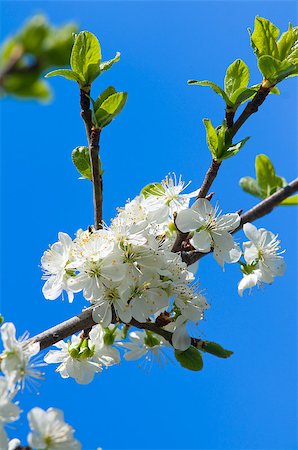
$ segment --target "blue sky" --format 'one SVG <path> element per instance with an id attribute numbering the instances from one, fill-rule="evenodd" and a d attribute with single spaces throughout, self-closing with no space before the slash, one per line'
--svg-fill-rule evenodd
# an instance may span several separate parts
<path id="1" fill-rule="evenodd" d="M 220 360 L 206 354 L 204 358 L 205 366 L 203 372 L 191 373 L 171 363 L 161 368 L 153 365 L 149 372 L 139 368 L 137 363 L 125 363 L 102 373 L 90 386 L 78 386 L 72 380 L 63 381 L 50 366 L 46 370 L 47 382 L 40 385 L 38 395 L 23 394 L 21 406 L 25 411 L 34 406 L 62 408 L 86 450 L 102 446 L 104 450 L 153 449 L 230 449 L 297 450 L 297 291 L 295 267 L 297 251 L 296 233 L 297 217 L 295 208 L 278 208 L 256 224 L 280 234 L 288 268 L 285 276 L 241 299 L 237 296 L 238 267 L 228 265 L 224 274 L 211 256 L 205 257 L 199 265 L 200 284 L 212 306 L 200 328 L 201 336 L 218 342 L 236 353 L 228 360 Z M 162 179 L 168 172 L 175 171 L 198 187 L 210 162 L 202 120 L 206 116 L 217 125 L 222 121 L 224 106 L 220 98 L 206 88 L 186 86 L 187 79 L 209 79 L 221 85 L 227 65 L 240 56 L 251 68 L 251 84 L 261 81 L 246 29 L 252 27 L 255 15 L 266 16 L 284 31 L 289 21 L 297 22 L 296 2 L 140 2 L 71 2 L 2 2 L 1 40 L 20 27 L 24 20 L 35 13 L 44 12 L 55 25 L 73 21 L 97 35 L 101 43 L 104 59 L 110 59 L 118 49 L 122 53 L 121 61 L 95 83 L 93 93 L 98 93 L 111 84 L 119 90 L 128 90 L 128 102 L 122 114 L 102 134 L 101 151 L 104 170 L 104 217 L 107 222 L 115 213 L 115 208 L 136 195 L 145 184 Z M 79 114 L 78 88 L 74 83 L 58 78 L 50 80 L 55 96 L 49 105 L 5 99 L 1 103 L 2 155 L 2 310 L 6 319 L 15 323 L 20 334 L 27 330 L 34 334 L 75 314 L 84 306 L 80 298 L 71 305 L 60 299 L 52 302 L 44 300 L 41 293 L 40 257 L 49 244 L 55 241 L 59 230 L 72 234 L 80 227 L 85 228 L 93 221 L 91 185 L 80 179 L 71 162 L 71 149 L 87 142 Z M 215 198 L 225 212 L 247 209 L 256 203 L 255 199 L 241 191 L 237 184 L 241 176 L 254 175 L 254 159 L 258 153 L 267 153 L 274 163 L 278 174 L 290 180 L 297 176 L 296 146 L 297 82 L 292 78 L 282 83 L 280 97 L 270 96 L 261 109 L 239 132 L 239 138 L 252 137 L 237 156 L 225 162 L 214 185 Z M 15 435 L 25 437 L 27 430 L 24 416 Z"/>

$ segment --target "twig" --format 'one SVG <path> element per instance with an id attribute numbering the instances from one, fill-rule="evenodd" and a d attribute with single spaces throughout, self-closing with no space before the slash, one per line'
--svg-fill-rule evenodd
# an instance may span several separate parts
<path id="1" fill-rule="evenodd" d="M 198 197 L 199 198 L 205 198 L 213 182 L 217 175 L 219 169 L 221 165 L 221 162 L 219 162 L 214 159 L 213 159 L 211 164 L 207 172 L 204 180 L 199 192 Z"/>
<path id="2" fill-rule="evenodd" d="M 90 87 L 86 87 L 88 88 L 80 89 L 80 98 L 81 116 L 83 120 L 85 125 L 87 138 L 88 142 L 88 146 L 89 146 L 91 134 L 92 126 L 93 126 L 92 121 L 92 112 L 90 108 L 90 96 L 89 98 L 90 91 Z"/>
<path id="3" fill-rule="evenodd" d="M 94 215 L 94 224 L 96 229 L 102 228 L 102 208 L 103 196 L 102 198 L 103 187 L 102 176 L 100 172 L 99 161 L 99 142 L 101 130 L 92 125 L 92 112 L 90 108 L 90 87 L 85 88 L 80 90 L 80 96 L 81 116 L 85 124 L 89 150 L 90 160 L 92 175 L 93 193 Z"/>
<path id="4" fill-rule="evenodd" d="M 102 196 L 103 186 L 99 163 L 99 148 L 100 128 L 94 128 L 91 132 L 89 151 L 90 151 L 90 156 L 92 173 L 93 191 L 94 213 L 95 228 L 98 229 L 102 228 L 102 218 L 103 220 L 102 211 L 102 205 L 103 201 Z"/>
<path id="5" fill-rule="evenodd" d="M 40 342 L 41 351 L 42 350 L 82 330 L 86 330 L 96 324 L 95 323 L 92 318 L 92 311 L 93 307 L 89 307 L 80 314 L 53 327 L 31 338 L 32 341 Z M 288 185 L 261 202 L 249 210 L 245 213 L 241 215 L 241 224 L 235 232 L 242 228 L 244 223 L 251 222 L 271 212 L 273 208 L 279 205 L 284 200 L 290 196 L 298 190 L 298 177 Z M 171 343 L 172 333 L 161 328 L 153 322 L 140 323 L 133 318 L 129 325 L 135 326 L 137 328 L 150 330 L 162 336 Z M 184 252 L 183 256 L 184 260 L 188 265 L 192 264 L 209 253 L 189 252 Z"/>
<path id="6" fill-rule="evenodd" d="M 229 133 L 231 138 L 233 138 L 239 130 L 240 128 L 253 113 L 257 112 L 259 108 L 265 100 L 269 93 L 272 87 L 268 88 L 261 85 L 259 89 L 256 93 L 252 100 L 248 103 L 243 111 L 235 123 L 233 121 L 235 113 L 227 107 L 226 110 L 226 121 L 227 129 Z M 212 162 L 206 174 L 197 198 L 205 198 L 211 186 L 217 175 L 219 169 L 221 165 L 221 163 L 212 158 Z M 177 232 L 177 237 L 172 249 L 173 252 L 177 252 L 182 250 L 182 243 L 186 240 L 188 235 L 185 233 Z"/>
<path id="7" fill-rule="evenodd" d="M 231 129 L 234 123 L 234 121 L 235 111 L 227 106 L 226 107 L 226 112 L 225 116 L 227 128 L 230 129 Z"/>
<path id="8" fill-rule="evenodd" d="M 251 115 L 258 111 L 259 108 L 265 100 L 273 86 L 269 88 L 265 87 L 261 85 L 259 89 L 251 101 L 248 103 L 243 111 L 232 127 L 230 131 L 231 138 L 232 137 L 234 137 L 241 127 Z"/>

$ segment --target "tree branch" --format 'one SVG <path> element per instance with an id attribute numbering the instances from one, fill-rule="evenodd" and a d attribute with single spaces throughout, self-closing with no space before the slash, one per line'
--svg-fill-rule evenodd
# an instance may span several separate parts
<path id="1" fill-rule="evenodd" d="M 53 327 L 29 339 L 35 342 L 40 342 L 40 349 L 42 350 L 82 330 L 86 330 L 96 324 L 92 318 L 92 311 L 93 307 L 89 307 L 80 314 Z M 273 208 L 279 205 L 284 200 L 290 196 L 298 190 L 298 177 L 288 185 L 261 202 L 260 203 L 241 215 L 241 224 L 235 231 L 235 232 L 242 228 L 245 223 L 253 221 L 271 212 Z M 171 343 L 172 333 L 160 327 L 155 323 L 149 322 L 141 323 L 134 319 L 128 324 L 137 328 L 150 330 L 160 335 Z M 184 260 L 188 265 L 192 264 L 208 254 L 209 253 L 191 252 L 183 252 L 182 256 Z M 192 345 L 197 346 L 197 340 L 193 337 Z"/>

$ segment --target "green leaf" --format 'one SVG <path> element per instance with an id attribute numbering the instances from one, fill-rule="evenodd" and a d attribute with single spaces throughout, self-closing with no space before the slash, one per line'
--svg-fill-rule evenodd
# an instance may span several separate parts
<path id="1" fill-rule="evenodd" d="M 227 105 L 232 107 L 233 105 L 229 98 L 223 89 L 222 89 L 216 84 L 212 82 L 207 80 L 201 81 L 192 80 L 188 80 L 188 84 L 191 85 L 195 85 L 211 87 L 214 92 L 222 97 Z"/>
<path id="2" fill-rule="evenodd" d="M 50 32 L 50 27 L 46 19 L 43 15 L 36 15 L 27 22 L 24 27 L 21 31 L 18 37 L 26 53 L 30 53 L 36 56 L 42 56 L 43 52 L 43 42 Z"/>
<path id="3" fill-rule="evenodd" d="M 175 350 L 175 356 L 180 365 L 185 368 L 194 371 L 200 371 L 203 367 L 203 361 L 201 353 L 194 347 L 192 346 L 187 349 L 187 350 L 182 352 L 182 351 Z"/>
<path id="4" fill-rule="evenodd" d="M 92 176 L 91 165 L 90 161 L 89 148 L 87 147 L 81 146 L 77 146 L 72 152 L 72 160 L 75 166 L 79 172 L 83 177 L 87 179 L 92 180 Z"/>
<path id="5" fill-rule="evenodd" d="M 288 185 L 288 184 L 285 178 L 276 175 L 274 167 L 268 156 L 261 154 L 257 156 L 255 162 L 256 170 L 256 174 L 257 180 L 250 177 L 244 177 L 240 179 L 240 185 L 244 191 L 250 194 L 263 199 L 268 197 L 280 189 Z M 298 204 L 298 194 L 288 198 L 279 204 L 281 205 L 294 205 Z"/>
<path id="6" fill-rule="evenodd" d="M 157 183 L 151 183 L 145 186 L 141 191 L 141 195 L 142 195 L 146 198 L 150 196 L 151 195 L 159 196 L 165 191 L 163 187 L 160 183 L 156 182 Z"/>
<path id="7" fill-rule="evenodd" d="M 247 176 L 246 177 L 242 177 L 239 182 L 240 185 L 243 190 L 248 193 L 259 198 L 263 198 L 263 195 L 261 194 L 259 186 L 257 182 L 254 178 Z"/>
<path id="8" fill-rule="evenodd" d="M 104 90 L 98 97 L 96 101 L 95 101 L 93 105 L 94 109 L 95 112 L 109 96 L 116 93 L 116 89 L 112 86 L 110 86 Z"/>
<path id="9" fill-rule="evenodd" d="M 202 120 L 205 126 L 206 132 L 207 144 L 214 158 L 218 157 L 217 156 L 218 144 L 218 138 L 217 133 L 210 120 L 206 118 Z"/>
<path id="10" fill-rule="evenodd" d="M 114 63 L 119 61 L 120 59 L 120 52 L 116 52 L 116 56 L 114 58 L 107 61 L 105 61 L 100 64 L 100 71 L 102 72 L 107 70 L 111 68 Z"/>
<path id="11" fill-rule="evenodd" d="M 268 20 L 257 16 L 255 19 L 255 27 L 253 32 L 251 35 L 251 44 L 258 58 L 264 55 L 269 55 L 275 58 L 279 58 L 279 53 L 276 41 L 279 35 L 279 29 L 272 23 Z"/>
<path id="12" fill-rule="evenodd" d="M 23 92 L 18 92 L 19 97 L 20 96 L 27 97 L 38 99 L 38 100 L 48 102 L 51 98 L 52 97 L 50 88 L 49 87 L 48 83 L 42 80 L 38 79 L 29 87 Z"/>
<path id="13" fill-rule="evenodd" d="M 258 89 L 259 88 L 254 88 L 250 87 L 252 88 L 239 88 L 233 93 L 231 97 L 231 101 L 237 106 L 253 98 L 256 93 Z"/>
<path id="14" fill-rule="evenodd" d="M 275 85 L 272 89 L 271 87 L 270 94 L 280 95 L 280 91 L 279 90 Z"/>
<path id="15" fill-rule="evenodd" d="M 92 173 L 90 159 L 89 151 L 88 147 L 80 146 L 74 149 L 72 153 L 72 160 L 75 166 L 83 178 L 90 179 L 88 180 L 92 181 Z M 100 172 L 101 174 L 103 173 L 100 159 L 98 159 Z"/>
<path id="16" fill-rule="evenodd" d="M 57 69 L 46 74 L 45 77 L 46 78 L 47 78 L 55 76 L 61 76 L 69 80 L 75 81 L 79 83 L 80 84 L 82 84 L 84 81 L 80 76 L 79 74 L 71 70 L 67 69 Z"/>
<path id="17" fill-rule="evenodd" d="M 101 49 L 99 42 L 95 35 L 90 32 L 86 31 L 81 31 L 77 36 L 75 40 L 71 55 L 70 62 L 72 70 L 80 75 L 84 80 L 86 86 L 90 85 L 97 77 L 100 73 Z"/>
<path id="18" fill-rule="evenodd" d="M 247 141 L 249 138 L 250 137 L 246 137 L 246 138 L 242 140 L 235 144 L 231 145 L 223 151 L 222 155 L 221 155 L 219 160 L 222 160 L 227 159 L 237 154 Z"/>
<path id="19" fill-rule="evenodd" d="M 211 342 L 205 341 L 202 349 L 203 351 L 211 354 L 220 358 L 229 358 L 233 353 L 233 351 L 227 350 L 225 349 L 220 345 L 214 342 Z"/>
<path id="20" fill-rule="evenodd" d="M 61 27 L 51 27 L 50 33 L 48 34 L 43 43 L 43 50 L 42 59 L 43 65 L 46 69 L 50 67 L 61 67 L 69 65 L 71 51 L 73 46 L 73 34 L 77 31 L 77 27 L 74 23 L 69 23 Z"/>
<path id="21" fill-rule="evenodd" d="M 297 70 L 296 66 L 287 61 L 280 61 L 268 55 L 264 55 L 258 59 L 258 66 L 265 79 L 274 84 L 279 82 L 291 75 L 296 74 Z"/>
<path id="22" fill-rule="evenodd" d="M 296 51 L 295 50 L 294 45 L 296 40 L 296 36 L 295 29 L 294 30 L 291 23 L 290 23 L 287 31 L 283 33 L 277 43 L 278 50 L 279 54 L 279 59 L 282 61 L 287 58 L 289 57 L 291 58 L 292 53 Z"/>
<path id="23" fill-rule="evenodd" d="M 273 165 L 269 158 L 265 154 L 257 155 L 255 162 L 256 174 L 257 182 L 260 188 L 262 194 L 267 197 L 271 194 L 272 188 L 276 188 L 280 182 L 276 178 L 275 170 Z"/>
<path id="24" fill-rule="evenodd" d="M 292 196 L 284 200 L 280 203 L 280 205 L 291 206 L 293 206 L 298 205 L 298 195 L 293 195 L 295 196 Z"/>
<path id="25" fill-rule="evenodd" d="M 51 91 L 47 83 L 43 80 L 36 78 L 36 75 L 30 74 L 16 74 L 10 76 L 5 79 L 4 86 L 5 91 L 9 93 L 18 97 L 25 98 L 30 98 L 45 102 L 49 101 L 51 98 Z"/>
<path id="26" fill-rule="evenodd" d="M 100 106 L 95 112 L 96 119 L 99 127 L 102 128 L 108 125 L 122 110 L 126 102 L 127 98 L 127 92 L 119 92 L 108 96 L 109 97 L 102 102 Z"/>
<path id="27" fill-rule="evenodd" d="M 218 161 L 222 159 L 222 155 L 223 156 L 225 151 L 231 144 L 231 138 L 229 134 L 227 132 L 227 128 L 226 123 L 224 120 L 222 125 L 216 128 L 216 130 L 218 141 L 218 145 L 216 154 L 216 158 Z"/>
<path id="28" fill-rule="evenodd" d="M 232 63 L 227 69 L 224 81 L 224 88 L 225 92 L 231 100 L 231 96 L 240 88 L 246 88 L 248 84 L 250 75 L 249 70 L 247 66 L 241 59 L 238 59 Z"/>

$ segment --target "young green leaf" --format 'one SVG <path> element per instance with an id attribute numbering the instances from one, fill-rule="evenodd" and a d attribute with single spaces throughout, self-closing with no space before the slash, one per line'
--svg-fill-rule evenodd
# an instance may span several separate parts
<path id="1" fill-rule="evenodd" d="M 266 198 L 271 195 L 275 192 L 284 187 L 288 184 L 285 178 L 276 175 L 274 167 L 272 163 L 269 158 L 265 155 L 261 154 L 262 155 L 257 155 L 255 162 L 256 170 L 256 180 L 250 177 L 244 177 L 240 179 L 240 185 L 244 191 L 259 198 Z M 298 196 L 293 196 L 281 202 L 281 205 L 293 205 L 297 204 Z"/>
<path id="2" fill-rule="evenodd" d="M 239 106 L 243 103 L 252 98 L 253 98 L 256 93 L 258 89 L 259 88 L 255 88 L 251 87 L 252 88 L 238 88 L 231 96 L 231 100 L 234 104 L 234 105 L 238 107 Z"/>
<path id="3" fill-rule="evenodd" d="M 225 91 L 216 84 L 212 82 L 207 80 L 201 81 L 192 80 L 188 80 L 188 84 L 191 85 L 195 85 L 211 87 L 214 92 L 222 97 L 227 105 L 231 107 L 233 107 L 233 103 L 230 100 Z"/>
<path id="4" fill-rule="evenodd" d="M 202 349 L 203 351 L 211 354 L 220 358 L 226 358 L 230 357 L 233 353 L 233 351 L 227 350 L 225 349 L 220 345 L 214 342 L 211 342 L 205 341 Z"/>
<path id="5" fill-rule="evenodd" d="M 89 148 L 84 146 L 80 146 L 75 148 L 72 152 L 72 160 L 75 166 L 79 172 L 82 176 L 82 177 L 87 179 L 92 180 L 92 176 L 91 165 L 90 161 Z"/>
<path id="6" fill-rule="evenodd" d="M 257 182 L 263 195 L 266 196 L 270 195 L 272 188 L 276 188 L 280 183 L 276 176 L 274 167 L 272 163 L 268 157 L 264 153 L 256 156 L 255 165 Z"/>
<path id="7" fill-rule="evenodd" d="M 218 145 L 218 138 L 217 133 L 210 120 L 206 118 L 202 120 L 205 126 L 206 132 L 207 144 L 214 158 L 216 159 L 217 155 Z"/>
<path id="8" fill-rule="evenodd" d="M 240 59 L 235 60 L 227 69 L 224 81 L 224 91 L 231 100 L 231 96 L 240 88 L 247 88 L 250 76 L 249 70 L 246 64 Z"/>
<path id="9" fill-rule="evenodd" d="M 242 177 L 239 182 L 240 185 L 243 190 L 248 193 L 259 198 L 263 198 L 263 196 L 261 193 L 259 186 L 257 182 L 254 178 L 247 176 L 246 177 Z"/>
<path id="10" fill-rule="evenodd" d="M 84 81 L 79 74 L 71 70 L 67 69 L 57 69 L 46 74 L 45 77 L 46 78 L 52 77 L 55 76 L 61 76 L 69 80 L 79 82 L 77 83 L 82 84 L 85 82 Z"/>
<path id="11" fill-rule="evenodd" d="M 255 27 L 253 32 L 251 35 L 251 44 L 258 58 L 265 55 L 269 55 L 275 58 L 279 58 L 279 53 L 276 41 L 279 35 L 279 29 L 272 23 L 268 20 L 257 16 L 255 19 Z"/>
<path id="12" fill-rule="evenodd" d="M 280 91 L 279 90 L 275 85 L 272 89 L 271 87 L 270 94 L 280 95 Z"/>
<path id="13" fill-rule="evenodd" d="M 36 15 L 27 22 L 24 27 L 21 31 L 19 35 L 19 39 L 26 53 L 30 53 L 36 56 L 41 56 L 43 53 L 43 43 L 46 38 L 50 32 L 50 26 L 46 19 L 43 15 Z"/>
<path id="14" fill-rule="evenodd" d="M 227 159 L 237 154 L 247 141 L 249 138 L 250 137 L 246 137 L 246 138 L 242 140 L 235 144 L 231 145 L 223 150 L 223 151 L 220 156 L 220 161 Z"/>
<path id="15" fill-rule="evenodd" d="M 71 55 L 70 62 L 72 70 L 80 75 L 84 80 L 86 86 L 90 85 L 97 77 L 100 73 L 101 52 L 101 48 L 98 40 L 95 35 L 90 32 L 86 31 L 81 31 L 77 36 L 74 43 Z"/>
<path id="16" fill-rule="evenodd" d="M 289 76 L 294 75 L 297 71 L 296 66 L 287 61 L 280 61 L 276 59 L 269 55 L 264 55 L 258 59 L 258 66 L 265 79 L 267 79 L 270 83 L 274 84 L 279 82 Z"/>
<path id="17" fill-rule="evenodd" d="M 116 89 L 112 86 L 110 86 L 104 90 L 98 97 L 96 101 L 93 103 L 94 111 L 95 111 L 100 108 L 100 107 L 105 100 L 111 95 L 116 93 Z"/>
<path id="18" fill-rule="evenodd" d="M 292 62 L 296 61 L 298 56 L 297 51 L 298 28 L 298 27 L 293 27 L 291 23 L 290 22 L 288 30 L 284 33 L 282 34 L 277 43 L 279 58 L 282 62 L 285 58 L 286 59 L 291 62 Z"/>
<path id="19" fill-rule="evenodd" d="M 185 351 L 183 351 L 175 350 L 175 356 L 180 365 L 185 368 L 194 371 L 200 371 L 203 367 L 203 361 L 201 353 L 194 347 L 192 346 Z"/>
<path id="20" fill-rule="evenodd" d="M 298 205 L 298 195 L 294 195 L 294 196 L 289 197 L 286 199 L 282 201 L 280 205 L 291 206 L 293 206 Z"/>
<path id="21" fill-rule="evenodd" d="M 122 110 L 126 102 L 127 98 L 127 92 L 119 92 L 111 95 L 106 99 L 102 102 L 99 108 L 95 110 L 95 114 L 97 122 L 99 127 L 102 128 L 108 125 Z"/>
<path id="22" fill-rule="evenodd" d="M 3 85 L 6 92 L 19 97 L 35 99 L 42 102 L 48 102 L 51 98 L 51 91 L 47 82 L 36 77 L 32 74 L 15 74 L 5 78 Z"/>
<path id="23" fill-rule="evenodd" d="M 114 58 L 107 61 L 102 62 L 100 65 L 100 71 L 102 72 L 107 70 L 111 68 L 113 64 L 119 61 L 120 59 L 120 52 L 116 52 L 116 56 Z"/>

